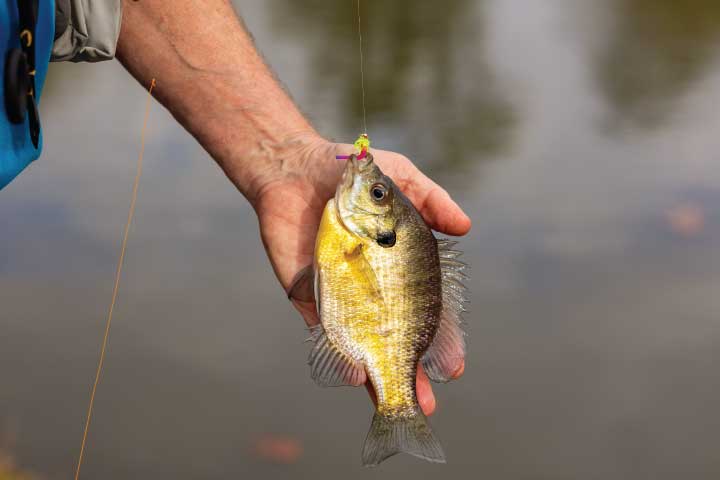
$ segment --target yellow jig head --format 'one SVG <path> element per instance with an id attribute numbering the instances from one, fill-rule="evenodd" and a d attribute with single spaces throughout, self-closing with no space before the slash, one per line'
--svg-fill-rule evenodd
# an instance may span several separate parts
<path id="1" fill-rule="evenodd" d="M 367 133 L 362 133 L 357 139 L 354 143 L 355 153 L 358 157 L 358 159 L 363 159 L 367 155 L 371 142 Z M 350 155 L 337 155 L 335 159 L 349 159 Z"/>

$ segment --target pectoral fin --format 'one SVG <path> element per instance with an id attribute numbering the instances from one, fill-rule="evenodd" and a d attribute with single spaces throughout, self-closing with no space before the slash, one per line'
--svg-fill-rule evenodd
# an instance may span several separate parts
<path id="1" fill-rule="evenodd" d="M 382 301 L 382 296 L 377 277 L 374 270 L 366 258 L 363 253 L 363 244 L 359 243 L 353 249 L 345 253 L 345 259 L 347 263 L 354 272 L 356 276 L 366 288 L 367 293 L 372 297 L 370 301 L 378 300 Z"/>
<path id="2" fill-rule="evenodd" d="M 465 356 L 466 347 L 462 325 L 462 315 L 464 309 L 466 286 L 461 282 L 467 278 L 464 272 L 468 266 L 458 258 L 462 252 L 453 249 L 457 242 L 446 240 L 438 240 L 442 283 L 442 294 L 443 306 L 438 329 L 432 343 L 422 358 L 422 365 L 431 381 L 445 383 L 452 379 Z"/>
<path id="3" fill-rule="evenodd" d="M 308 265 L 299 271 L 295 276 L 290 286 L 287 291 L 289 299 L 304 302 L 312 302 L 316 300 L 314 288 L 314 270 L 312 265 Z"/>

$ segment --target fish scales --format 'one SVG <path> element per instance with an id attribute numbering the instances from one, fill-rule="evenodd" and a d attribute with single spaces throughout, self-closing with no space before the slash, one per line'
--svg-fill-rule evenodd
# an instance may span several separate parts
<path id="1" fill-rule="evenodd" d="M 378 412 L 391 416 L 413 415 L 416 406 L 415 381 L 418 361 L 431 342 L 439 320 L 441 297 L 440 270 L 436 240 L 416 211 L 406 207 L 407 199 L 397 194 L 393 211 L 399 218 L 396 229 L 397 243 L 393 248 L 384 248 L 366 239 L 360 238 L 344 228 L 333 205 L 326 208 L 319 232 L 317 248 L 317 266 L 322 273 L 320 280 L 320 314 L 329 339 L 364 365 L 377 394 Z M 368 277 L 363 259 L 352 258 L 361 254 L 374 273 L 374 277 Z"/>

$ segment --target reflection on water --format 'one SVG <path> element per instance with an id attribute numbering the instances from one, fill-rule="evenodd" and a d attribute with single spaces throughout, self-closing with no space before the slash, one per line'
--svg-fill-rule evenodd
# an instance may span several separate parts
<path id="1" fill-rule="evenodd" d="M 369 0 L 362 2 L 366 105 L 369 131 L 374 132 L 379 123 L 401 137 L 400 148 L 409 155 L 429 159 L 428 168 L 445 171 L 483 160 L 507 147 L 510 140 L 514 119 L 510 104 L 503 96 L 488 62 L 485 31 L 487 20 L 484 4 L 468 0 L 445 2 L 429 2 Z M 273 23 L 279 34 L 289 35 L 294 41 L 312 43 L 308 71 L 314 96 L 332 90 L 338 108 L 344 112 L 343 127 L 351 132 L 362 129 L 362 98 L 357 31 L 357 12 L 352 2 L 330 2 L 319 0 L 273 0 Z"/>
<path id="2" fill-rule="evenodd" d="M 372 412 L 363 390 L 317 388 L 308 376 L 306 330 L 285 299 L 266 261 L 252 211 L 197 144 L 156 104 L 151 112 L 143 179 L 89 444 L 84 478 L 343 478 L 640 479 L 717 478 L 720 435 L 718 367 L 720 347 L 720 184 L 718 118 L 720 87 L 716 7 L 710 2 L 590 2 L 502 0 L 493 2 L 382 2 L 366 1 L 369 125 L 378 146 L 403 150 L 433 172 L 474 219 L 475 229 L 460 243 L 472 268 L 468 364 L 463 380 L 437 388 L 439 411 L 431 421 L 449 457 L 444 467 L 400 456 L 371 471 L 360 467 L 359 454 Z M 134 172 L 145 94 L 115 62 L 98 65 L 52 65 L 42 109 L 46 147 L 45 155 L 0 194 L 0 432 L 10 425 L 16 464 L 53 478 L 69 478 L 76 458 Z M 327 136 L 348 140 L 357 135 L 359 112 L 353 2 L 236 1 L 271 65 L 302 107 Z M 610 135 L 596 122 L 610 111 L 620 120 L 654 128 L 624 130 L 625 135 Z"/>
<path id="3" fill-rule="evenodd" d="M 663 121 L 681 96 L 688 91 L 717 58 L 717 46 L 720 39 L 720 2 L 713 0 L 611 0 L 612 24 L 607 36 L 607 45 L 597 69 L 602 89 L 607 95 L 617 115 L 615 121 L 624 121 L 652 127 Z"/>

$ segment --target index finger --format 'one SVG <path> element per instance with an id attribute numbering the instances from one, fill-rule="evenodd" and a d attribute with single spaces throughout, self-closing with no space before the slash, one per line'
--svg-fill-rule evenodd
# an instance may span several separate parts
<path id="1" fill-rule="evenodd" d="M 424 174 L 406 157 L 392 152 L 382 151 L 377 151 L 376 159 L 385 173 L 393 179 L 418 210 L 430 227 L 437 231 L 455 236 L 462 236 L 470 231 L 472 224 L 471 220 L 445 190 Z"/>
<path id="2" fill-rule="evenodd" d="M 445 190 L 435 184 L 431 180 L 426 179 L 436 186 L 424 192 L 422 197 L 423 199 L 418 209 L 425 220 L 433 229 L 446 234 L 456 236 L 461 236 L 466 234 L 470 231 L 472 224 L 471 220 L 453 200 Z"/>

